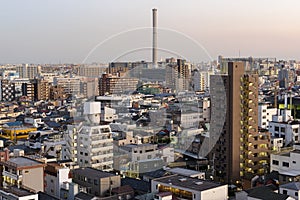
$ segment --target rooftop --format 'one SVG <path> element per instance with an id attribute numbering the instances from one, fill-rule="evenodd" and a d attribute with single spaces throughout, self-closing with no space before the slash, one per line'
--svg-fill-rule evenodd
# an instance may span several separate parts
<path id="1" fill-rule="evenodd" d="M 23 197 L 31 195 L 33 195 L 35 194 L 25 189 L 16 187 L 17 186 L 14 186 L 6 188 L 0 187 L 0 190 L 6 192 L 4 193 L 9 193 L 15 195 L 19 197 Z"/>
<path id="2" fill-rule="evenodd" d="M 300 182 L 289 182 L 289 183 L 281 185 L 280 184 L 280 188 L 284 188 L 294 190 L 298 190 L 296 191 L 300 190 Z"/>
<path id="3" fill-rule="evenodd" d="M 275 193 L 270 187 L 266 186 L 260 186 L 262 187 L 257 187 L 250 189 L 246 191 L 248 193 L 248 197 L 252 197 L 257 199 L 272 200 L 284 200 L 288 198 L 290 196 L 283 194 Z"/>
<path id="4" fill-rule="evenodd" d="M 97 179 L 103 178 L 115 176 L 117 175 L 106 172 L 98 170 L 93 168 L 88 167 L 86 168 L 82 168 L 74 169 L 73 172 L 75 174 L 80 174 L 84 175 L 88 177 L 99 178 Z"/>
<path id="5" fill-rule="evenodd" d="M 222 186 L 221 184 L 210 181 L 204 180 L 200 180 L 196 178 L 192 178 L 180 175 L 169 175 L 171 176 L 167 176 L 160 178 L 159 178 L 153 180 L 162 183 L 164 183 L 169 185 L 181 187 L 186 188 L 193 190 L 199 191 L 203 191 L 217 187 Z"/>
<path id="6" fill-rule="evenodd" d="M 7 165 L 12 166 L 18 168 L 31 167 L 35 166 L 33 167 L 39 167 L 43 165 L 43 163 L 37 161 L 26 157 L 14 157 L 16 158 L 11 158 L 7 161 L 2 163 L 5 165 Z"/>
<path id="7" fill-rule="evenodd" d="M 172 169 L 167 169 L 166 171 L 176 174 L 187 176 L 189 177 L 193 176 L 197 175 L 196 176 L 203 173 L 204 172 L 200 172 L 198 171 L 192 170 L 181 168 L 170 168 Z"/>

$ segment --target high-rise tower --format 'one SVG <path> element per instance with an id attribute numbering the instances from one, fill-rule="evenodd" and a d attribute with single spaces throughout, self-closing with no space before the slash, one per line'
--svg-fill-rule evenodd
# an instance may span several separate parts
<path id="1" fill-rule="evenodd" d="M 241 62 L 228 62 L 228 75 L 217 75 L 211 76 L 211 127 L 210 129 L 211 137 L 218 139 L 211 153 L 212 164 L 214 171 L 214 175 L 217 180 L 231 184 L 237 184 L 243 179 L 250 179 L 255 175 L 261 175 L 264 171 L 264 166 L 268 161 L 268 148 L 267 146 L 269 137 L 267 133 L 258 130 L 258 74 L 249 72 L 245 73 L 245 65 Z M 225 87 L 223 93 L 219 91 L 221 87 Z M 224 110 L 227 114 L 224 115 Z M 226 102 L 224 105 L 224 99 Z M 223 116 L 226 118 L 221 118 Z"/>
<path id="2" fill-rule="evenodd" d="M 157 67 L 157 10 L 155 7 L 153 10 L 152 8 L 153 22 L 153 38 L 152 55 L 152 64 L 154 68 Z"/>

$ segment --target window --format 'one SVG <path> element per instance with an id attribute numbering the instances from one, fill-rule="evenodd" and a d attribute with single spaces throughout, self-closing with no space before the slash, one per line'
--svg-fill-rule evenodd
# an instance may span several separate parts
<path id="1" fill-rule="evenodd" d="M 292 161 L 293 164 L 296 164 L 296 161 Z"/>
<path id="2" fill-rule="evenodd" d="M 285 127 L 281 127 L 280 131 L 283 133 L 285 133 Z"/>
<path id="3" fill-rule="evenodd" d="M 295 196 L 298 196 L 298 192 L 295 192 Z"/>
<path id="4" fill-rule="evenodd" d="M 282 166 L 287 167 L 289 167 L 289 163 L 287 162 L 282 162 Z"/>
<path id="5" fill-rule="evenodd" d="M 96 179 L 94 179 L 94 185 L 98 185 L 98 180 Z"/>
<path id="6" fill-rule="evenodd" d="M 294 133 L 298 133 L 298 128 L 296 128 L 294 129 L 293 130 Z"/>
<path id="7" fill-rule="evenodd" d="M 279 131 L 279 127 L 275 126 L 275 131 Z"/>
<path id="8" fill-rule="evenodd" d="M 282 192 L 283 194 L 287 194 L 287 190 L 283 190 Z"/>
<path id="9" fill-rule="evenodd" d="M 279 161 L 277 160 L 272 160 L 272 164 L 275 165 L 279 165 Z"/>

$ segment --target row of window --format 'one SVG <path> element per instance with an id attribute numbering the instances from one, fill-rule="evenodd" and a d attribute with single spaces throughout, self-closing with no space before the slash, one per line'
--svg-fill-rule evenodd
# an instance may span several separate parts
<path id="1" fill-rule="evenodd" d="M 99 183 L 97 179 L 93 179 L 77 174 L 79 175 L 74 174 L 74 178 L 78 178 L 76 179 L 80 180 L 84 182 L 88 182 L 86 183 L 92 184 L 93 182 L 94 185 L 98 185 Z"/>
<path id="2" fill-rule="evenodd" d="M 282 193 L 287 195 L 287 190 L 283 190 Z M 298 196 L 298 192 L 295 192 L 295 196 Z"/>
<path id="3" fill-rule="evenodd" d="M 289 167 L 289 163 L 288 162 L 284 162 L 283 160 L 282 165 L 284 167 Z M 272 160 L 272 164 L 275 165 L 279 165 L 279 161 L 277 160 Z M 296 161 L 292 161 L 293 164 L 296 164 Z"/>
<path id="4" fill-rule="evenodd" d="M 286 130 L 285 127 L 280 127 L 276 126 L 274 127 L 275 131 L 279 132 L 279 128 L 280 128 L 280 132 L 285 133 Z M 298 133 L 298 131 L 299 133 L 298 128 L 294 128 L 293 131 L 293 133 Z"/>

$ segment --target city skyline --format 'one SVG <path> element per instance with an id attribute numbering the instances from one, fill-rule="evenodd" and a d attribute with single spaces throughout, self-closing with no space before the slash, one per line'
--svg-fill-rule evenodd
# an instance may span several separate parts
<path id="1" fill-rule="evenodd" d="M 257 57 L 275 57 L 281 59 L 293 59 L 300 60 L 297 50 L 299 43 L 298 37 L 300 30 L 299 14 L 297 10 L 298 1 L 288 1 L 283 4 L 279 1 L 256 1 L 238 2 L 234 1 L 208 2 L 191 1 L 183 3 L 179 1 L 116 1 L 112 2 L 106 1 L 89 1 L 89 3 L 82 3 L 78 1 L 61 1 L 41 2 L 34 0 L 24 2 L 20 1 L 13 1 L 5 2 L 1 8 L 1 21 L 2 27 L 0 43 L 3 48 L 0 51 L 0 63 L 60 63 L 105 62 L 109 62 L 119 57 L 126 59 L 151 61 L 151 50 L 146 50 L 135 56 L 122 57 L 122 55 L 139 48 L 151 47 L 151 9 L 158 8 L 158 28 L 162 32 L 158 38 L 158 48 L 166 49 L 172 52 L 176 52 L 192 61 L 196 62 L 206 59 L 217 59 L 218 54 L 227 57 L 246 57 L 250 56 Z M 89 59 L 85 60 L 90 51 L 100 43 L 115 35 L 129 31 L 130 35 L 124 35 L 124 38 L 116 37 L 102 45 Z M 172 40 L 165 41 L 172 32 Z M 146 36 L 142 30 L 142 27 L 146 27 Z M 197 55 L 199 51 L 207 51 L 209 55 L 202 52 Z M 131 44 L 134 38 L 137 46 Z M 136 28 L 141 31 L 133 32 Z"/>

